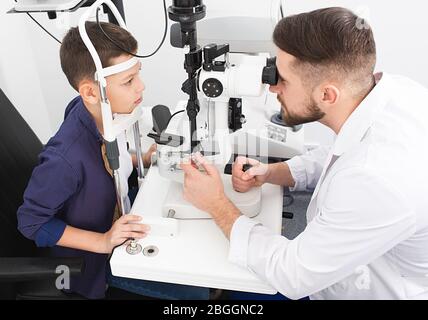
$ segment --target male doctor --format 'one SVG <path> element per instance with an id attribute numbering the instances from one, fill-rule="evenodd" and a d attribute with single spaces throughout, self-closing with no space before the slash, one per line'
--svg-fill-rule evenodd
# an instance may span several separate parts
<path id="1" fill-rule="evenodd" d="M 307 190 L 314 192 L 307 211 L 308 226 L 298 237 L 291 241 L 274 233 L 256 221 L 243 216 L 224 194 L 222 183 L 216 168 L 199 155 L 196 160 L 205 168 L 206 173 L 202 173 L 189 164 L 181 165 L 185 173 L 184 196 L 198 208 L 210 213 L 230 242 L 229 260 L 250 269 L 287 297 L 296 299 L 310 295 L 310 299 L 428 299 L 428 90 L 409 79 L 384 73 L 373 75 L 376 61 L 376 50 L 372 32 L 367 23 L 348 10 L 341 8 L 328 8 L 284 18 L 275 28 L 273 39 L 278 48 L 277 63 L 280 79 L 277 85 L 271 87 L 281 104 L 286 124 L 295 125 L 317 121 L 331 128 L 337 135 L 334 145 L 329 149 L 321 148 L 283 163 L 267 165 L 250 159 L 238 158 L 233 167 L 233 186 L 238 191 L 243 192 L 266 183 L 288 186 L 294 191 Z M 253 165 L 250 170 L 243 172 L 245 162 Z"/>

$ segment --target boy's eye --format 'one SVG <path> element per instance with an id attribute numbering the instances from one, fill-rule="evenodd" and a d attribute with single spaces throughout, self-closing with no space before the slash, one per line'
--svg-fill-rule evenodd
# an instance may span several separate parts
<path id="1" fill-rule="evenodd" d="M 130 85 L 133 79 L 132 77 L 131 79 L 124 83 L 126 85 Z"/>

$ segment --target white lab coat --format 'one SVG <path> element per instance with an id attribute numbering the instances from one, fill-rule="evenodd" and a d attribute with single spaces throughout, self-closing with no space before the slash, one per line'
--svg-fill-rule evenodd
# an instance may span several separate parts
<path id="1" fill-rule="evenodd" d="M 296 184 L 294 190 L 315 189 L 307 211 L 308 226 L 298 237 L 291 241 L 272 232 L 252 219 L 242 216 L 234 224 L 231 232 L 229 258 L 233 262 L 250 269 L 286 296 L 296 299 L 309 295 L 311 299 L 428 299 L 428 90 L 406 78 L 384 74 L 381 80 L 345 123 L 328 153 L 324 148 L 290 160 L 288 164 Z"/>

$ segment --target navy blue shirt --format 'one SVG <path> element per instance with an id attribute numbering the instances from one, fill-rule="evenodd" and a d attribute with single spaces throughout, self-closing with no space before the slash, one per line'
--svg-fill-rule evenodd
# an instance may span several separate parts
<path id="1" fill-rule="evenodd" d="M 106 285 L 106 267 L 108 255 L 56 246 L 64 231 L 66 225 L 81 229 L 102 233 L 106 232 L 111 229 L 116 202 L 114 182 L 111 176 L 105 168 L 101 152 L 103 140 L 91 115 L 87 110 L 80 96 L 71 101 L 65 112 L 65 119 L 57 133 L 48 142 L 39 156 L 39 164 L 34 170 L 24 195 L 24 202 L 17 212 L 18 220 L 18 228 L 26 237 L 35 241 L 39 247 L 49 247 L 53 256 L 60 257 L 85 257 L 85 268 L 83 274 L 77 277 L 72 277 L 70 282 L 71 290 L 89 298 L 95 299 L 104 297 Z"/>

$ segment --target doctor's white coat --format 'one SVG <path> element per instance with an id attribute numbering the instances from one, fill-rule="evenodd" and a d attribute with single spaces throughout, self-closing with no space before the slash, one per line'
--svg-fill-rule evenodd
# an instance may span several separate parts
<path id="1" fill-rule="evenodd" d="M 291 241 L 272 232 L 252 219 L 242 216 L 235 222 L 231 233 L 229 259 L 234 262 L 253 271 L 287 297 L 295 299 L 308 296 L 312 299 L 428 299 L 428 90 L 407 78 L 384 74 L 381 80 L 347 120 L 330 149 L 319 149 L 287 161 L 296 184 L 294 190 L 315 190 L 307 212 L 308 226 L 297 238 Z"/>

